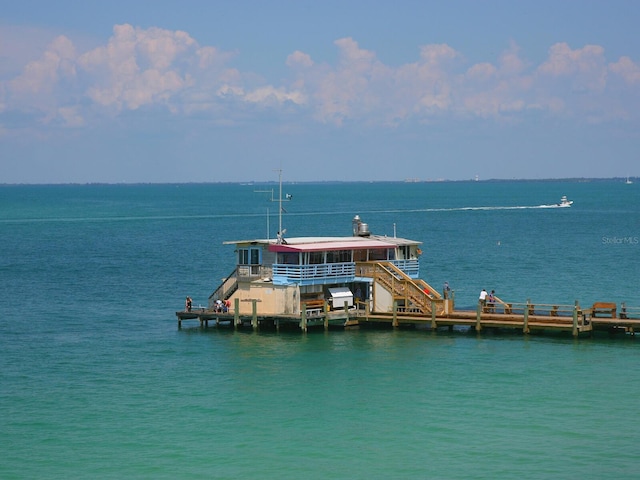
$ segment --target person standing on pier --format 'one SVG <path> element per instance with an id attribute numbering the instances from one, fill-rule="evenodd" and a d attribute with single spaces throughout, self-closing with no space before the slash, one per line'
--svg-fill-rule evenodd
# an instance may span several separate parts
<path id="1" fill-rule="evenodd" d="M 486 305 L 487 293 L 485 289 L 482 289 L 482 290 L 479 297 L 479 301 L 483 308 L 483 310 Z"/>
<path id="2" fill-rule="evenodd" d="M 187 312 L 191 312 L 192 308 L 192 300 L 189 295 L 188 297 L 187 295 L 185 302 L 185 309 Z"/>
<path id="3" fill-rule="evenodd" d="M 443 291 L 443 295 L 444 299 L 448 299 L 450 294 L 450 287 L 448 281 L 446 281 L 444 282 Z"/>
<path id="4" fill-rule="evenodd" d="M 488 299 L 489 311 L 493 313 L 495 312 L 495 290 L 492 290 L 490 294 L 488 295 Z"/>

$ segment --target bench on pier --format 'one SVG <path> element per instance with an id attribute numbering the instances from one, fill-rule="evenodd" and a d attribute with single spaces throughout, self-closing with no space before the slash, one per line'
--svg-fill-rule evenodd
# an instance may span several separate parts
<path id="1" fill-rule="evenodd" d="M 592 307 L 592 317 L 597 317 L 598 314 L 606 314 L 611 316 L 611 318 L 616 318 L 616 313 L 617 307 L 616 303 L 604 302 L 595 302 Z"/>
<path id="2" fill-rule="evenodd" d="M 321 299 L 315 300 L 310 300 L 302 302 L 305 306 L 304 307 L 306 311 L 307 315 L 319 315 L 324 311 L 325 300 Z"/>

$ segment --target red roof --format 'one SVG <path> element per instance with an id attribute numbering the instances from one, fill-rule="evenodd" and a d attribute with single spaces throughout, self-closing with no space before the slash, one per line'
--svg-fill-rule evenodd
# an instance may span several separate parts
<path id="1" fill-rule="evenodd" d="M 269 251 L 276 252 L 300 252 L 323 251 L 350 250 L 381 249 L 391 249 L 397 246 L 394 244 L 381 241 L 368 239 L 369 240 L 344 241 L 308 243 L 294 244 L 275 244 L 269 245 Z"/>

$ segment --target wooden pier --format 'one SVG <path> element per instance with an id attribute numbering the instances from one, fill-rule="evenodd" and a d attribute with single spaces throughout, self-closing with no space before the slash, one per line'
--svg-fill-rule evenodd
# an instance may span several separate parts
<path id="1" fill-rule="evenodd" d="M 365 325 L 385 325 L 393 327 L 410 326 L 421 326 L 435 330 L 442 328 L 468 327 L 478 332 L 489 329 L 511 330 L 527 334 L 534 332 L 570 332 L 572 336 L 577 337 L 597 331 L 634 334 L 640 330 L 640 307 L 627 307 L 622 303 L 620 310 L 615 303 L 598 302 L 585 309 L 581 308 L 577 301 L 572 305 L 533 304 L 528 301 L 524 303 L 509 303 L 499 300 L 493 305 L 479 305 L 475 310 L 453 310 L 447 313 L 434 307 L 429 314 L 405 312 L 394 303 L 392 311 L 383 313 L 370 311 L 368 303 L 357 302 L 355 306 L 330 310 L 327 303 L 310 305 L 302 304 L 301 315 L 266 315 L 259 312 L 257 301 L 252 301 L 252 315 L 238 315 L 238 302 L 228 313 L 204 308 L 176 312 L 179 329 L 184 321 L 196 320 L 203 327 L 208 327 L 210 322 L 217 326 L 225 326 L 233 328 L 274 329 L 278 330 L 284 326 L 299 328 L 304 332 L 311 328 L 343 327 Z"/>

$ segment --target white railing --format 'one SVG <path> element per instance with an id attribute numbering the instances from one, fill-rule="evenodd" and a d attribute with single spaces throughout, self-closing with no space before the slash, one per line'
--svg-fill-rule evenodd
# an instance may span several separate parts
<path id="1" fill-rule="evenodd" d="M 273 264 L 273 274 L 272 276 L 274 284 L 289 284 L 293 283 L 303 285 L 328 283 L 340 281 L 352 281 L 355 276 L 355 263 L 351 262 L 344 263 L 330 263 L 310 265 L 297 265 Z"/>

